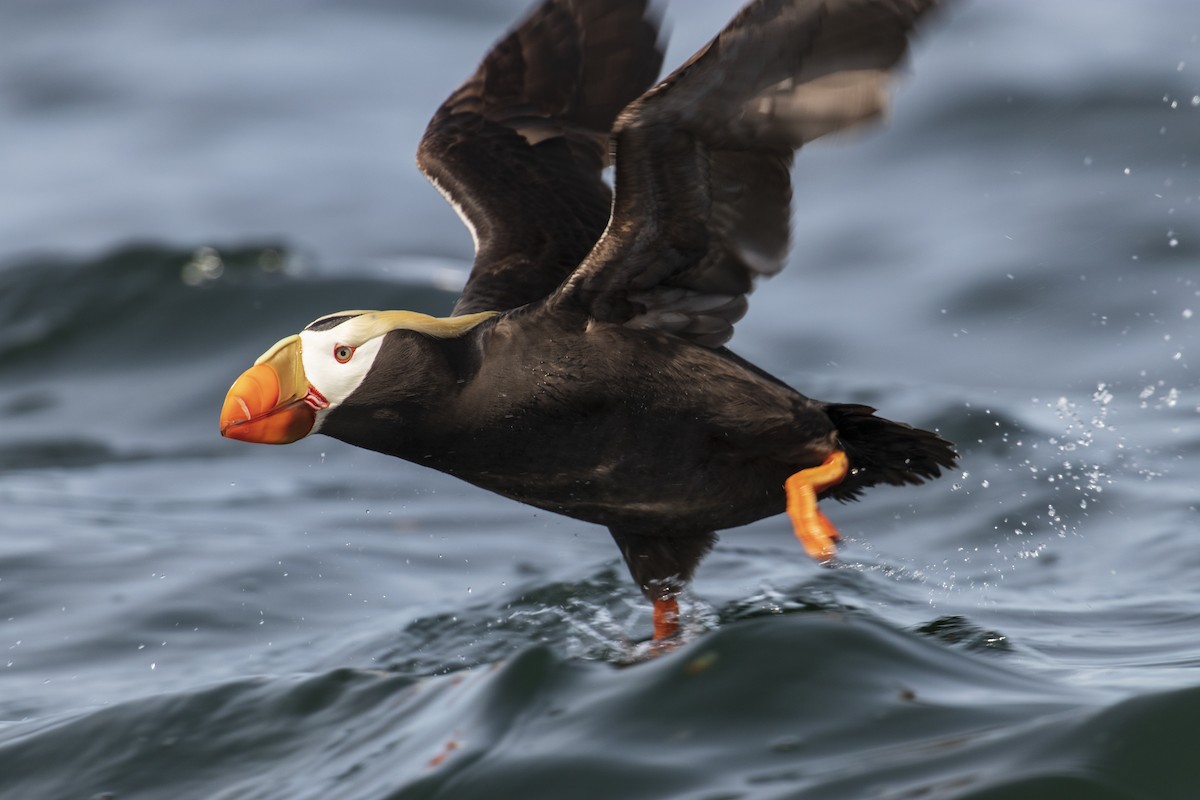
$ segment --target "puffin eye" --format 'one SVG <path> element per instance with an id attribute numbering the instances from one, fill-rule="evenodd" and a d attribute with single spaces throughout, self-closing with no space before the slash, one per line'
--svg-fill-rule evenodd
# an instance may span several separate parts
<path id="1" fill-rule="evenodd" d="M 353 357 L 355 350 L 355 348 L 348 345 L 336 345 L 333 352 L 335 360 L 343 364 L 348 362 Z"/>

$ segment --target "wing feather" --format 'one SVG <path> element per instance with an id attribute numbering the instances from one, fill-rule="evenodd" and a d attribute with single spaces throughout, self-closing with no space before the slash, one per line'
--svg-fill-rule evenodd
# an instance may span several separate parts
<path id="1" fill-rule="evenodd" d="M 713 348 L 725 343 L 748 306 L 745 297 L 758 278 L 778 273 L 785 261 L 790 239 L 791 165 L 794 151 L 812 139 L 874 119 L 886 109 L 888 75 L 905 53 L 910 29 L 939 0 L 754 0 L 703 50 L 622 112 L 614 128 L 615 196 L 611 218 L 601 239 L 550 302 L 580 304 L 596 319 L 668 331 Z"/>
<path id="2" fill-rule="evenodd" d="M 417 159 L 420 168 L 455 208 L 475 239 L 476 253 L 471 273 L 453 314 L 516 308 L 553 292 L 587 254 L 603 230 L 610 212 L 611 192 L 600 175 L 608 160 L 610 128 L 619 111 L 654 82 L 661 65 L 657 20 L 649 13 L 647 0 L 545 0 L 489 51 L 476 71 L 436 111 L 420 143 Z"/>

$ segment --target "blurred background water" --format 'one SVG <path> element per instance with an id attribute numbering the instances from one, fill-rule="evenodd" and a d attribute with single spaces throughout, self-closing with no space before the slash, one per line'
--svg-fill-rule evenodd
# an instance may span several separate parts
<path id="1" fill-rule="evenodd" d="M 724 534 L 686 601 L 690 643 L 668 656 L 627 667 L 650 620 L 605 531 L 511 503 L 432 472 L 317 437 L 282 449 L 220 440 L 214 421 L 228 383 L 269 344 L 322 313 L 361 306 L 447 312 L 471 260 L 470 236 L 412 163 L 428 115 L 526 6 L 524 0 L 250 0 L 237 4 L 0 0 L 0 782 L 0 798 L 357 798 L 464 797 L 911 798 L 1198 798 L 1197 719 L 1200 712 L 1200 212 L 1200 11 L 1192 0 L 964 2 L 926 26 L 886 127 L 806 149 L 797 160 L 793 265 L 757 293 L 732 347 L 814 397 L 872 403 L 888 416 L 938 430 L 961 445 L 963 470 L 923 488 L 873 490 L 861 503 L 827 509 L 848 539 L 834 569 L 805 559 L 782 517 Z M 680 0 L 666 7 L 672 66 L 709 38 L 738 8 L 737 0 Z"/>

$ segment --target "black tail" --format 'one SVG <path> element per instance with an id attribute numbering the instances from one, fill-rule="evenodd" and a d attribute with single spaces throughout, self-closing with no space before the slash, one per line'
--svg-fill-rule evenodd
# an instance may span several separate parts
<path id="1" fill-rule="evenodd" d="M 828 404 L 824 410 L 836 426 L 841 447 L 847 453 L 851 471 L 841 483 L 829 489 L 825 494 L 841 501 L 856 499 L 863 489 L 882 483 L 894 485 L 923 484 L 925 480 L 940 477 L 942 468 L 955 468 L 958 456 L 950 442 L 931 432 L 875 416 L 875 408 L 857 404 Z"/>

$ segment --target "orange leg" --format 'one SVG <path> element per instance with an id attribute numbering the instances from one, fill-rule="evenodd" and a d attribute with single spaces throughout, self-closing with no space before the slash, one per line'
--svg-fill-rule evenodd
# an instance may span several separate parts
<path id="1" fill-rule="evenodd" d="M 816 495 L 823 490 L 840 482 L 848 470 L 848 459 L 843 451 L 834 451 L 820 466 L 802 470 L 789 477 L 785 483 L 787 501 L 786 508 L 796 535 L 809 556 L 820 561 L 831 559 L 836 553 L 835 542 L 839 537 L 838 531 L 830 520 L 818 509 Z"/>
<path id="2" fill-rule="evenodd" d="M 679 629 L 679 610 L 677 600 L 673 597 L 653 600 L 653 624 L 654 630 L 653 641 L 658 642 L 675 636 Z"/>

